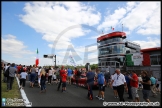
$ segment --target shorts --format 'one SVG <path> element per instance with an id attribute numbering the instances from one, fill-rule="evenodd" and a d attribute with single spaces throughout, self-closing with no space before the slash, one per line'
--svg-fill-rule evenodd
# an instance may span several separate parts
<path id="1" fill-rule="evenodd" d="M 56 79 L 53 79 L 53 81 L 56 81 Z"/>
<path id="2" fill-rule="evenodd" d="M 117 90 L 117 87 L 115 86 L 113 86 L 113 90 Z"/>
<path id="3" fill-rule="evenodd" d="M 138 89 L 134 87 L 131 87 L 131 92 L 133 100 L 136 100 L 134 99 L 139 97 L 138 93 Z"/>
<path id="4" fill-rule="evenodd" d="M 66 87 L 66 82 L 62 82 L 62 87 Z"/>
<path id="5" fill-rule="evenodd" d="M 109 81 L 109 79 L 107 78 L 105 78 L 106 83 L 110 82 Z"/>
<path id="6" fill-rule="evenodd" d="M 99 84 L 99 91 L 105 91 L 105 86 L 102 85 L 104 84 Z"/>
<path id="7" fill-rule="evenodd" d="M 34 83 L 35 82 L 36 74 L 35 73 L 31 73 L 30 76 L 30 82 Z"/>
<path id="8" fill-rule="evenodd" d="M 142 91 L 143 95 L 143 99 L 146 99 L 144 100 L 149 99 L 150 90 L 145 90 L 143 89 Z"/>
<path id="9" fill-rule="evenodd" d="M 69 79 L 67 80 L 71 80 L 71 76 L 66 77 Z"/>

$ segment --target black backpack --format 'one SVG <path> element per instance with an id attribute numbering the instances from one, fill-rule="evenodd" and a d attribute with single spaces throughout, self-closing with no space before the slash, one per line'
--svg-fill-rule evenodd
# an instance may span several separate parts
<path id="1" fill-rule="evenodd" d="M 9 68 L 11 67 L 8 67 L 4 74 L 5 77 L 9 77 Z"/>

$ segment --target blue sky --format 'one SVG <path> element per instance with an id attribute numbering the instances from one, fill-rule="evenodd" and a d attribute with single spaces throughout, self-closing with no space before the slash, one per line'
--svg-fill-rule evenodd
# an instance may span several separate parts
<path id="1" fill-rule="evenodd" d="M 47 65 L 53 65 L 53 59 L 43 58 L 44 54 L 57 54 L 57 63 L 62 64 L 70 64 L 67 53 L 67 49 L 72 51 L 69 51 L 69 55 L 73 55 L 73 57 L 77 65 L 83 65 L 87 62 L 93 63 L 97 63 L 97 37 L 102 36 L 102 30 L 105 34 L 113 32 L 110 27 L 115 27 L 114 31 L 122 31 L 122 23 L 123 25 L 123 31 L 126 32 L 128 40 L 135 42 L 141 45 L 141 48 L 161 47 L 160 30 L 161 26 L 160 13 L 160 2 L 2 2 L 2 19 L 1 17 L 2 25 L 2 32 L 1 36 L 2 48 L 2 59 L 8 62 L 27 65 L 33 65 L 37 56 L 36 51 L 37 47 L 39 51 L 38 57 L 39 57 L 40 66 Z M 85 51 L 85 48 L 88 48 L 88 51 Z M 89 56 L 85 56 L 86 53 Z M 58 34 L 62 33 L 62 35 Z"/>

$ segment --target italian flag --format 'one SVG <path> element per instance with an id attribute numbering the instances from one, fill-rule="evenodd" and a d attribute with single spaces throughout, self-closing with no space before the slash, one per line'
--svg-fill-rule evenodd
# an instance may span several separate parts
<path id="1" fill-rule="evenodd" d="M 36 59 L 35 63 L 37 67 L 39 63 L 38 52 L 38 47 L 37 49 L 37 53 L 36 51 L 37 55 Z"/>
<path id="2" fill-rule="evenodd" d="M 114 29 L 111 25 L 111 29 L 114 30 Z"/>

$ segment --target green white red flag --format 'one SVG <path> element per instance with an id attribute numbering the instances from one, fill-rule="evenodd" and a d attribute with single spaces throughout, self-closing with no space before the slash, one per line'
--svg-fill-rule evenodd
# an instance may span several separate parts
<path id="1" fill-rule="evenodd" d="M 35 64 L 37 67 L 39 63 L 38 52 L 39 54 L 38 49 L 37 47 L 37 53 L 36 51 L 37 55 L 36 59 Z"/>
<path id="2" fill-rule="evenodd" d="M 114 29 L 111 25 L 111 29 L 114 30 Z"/>

